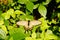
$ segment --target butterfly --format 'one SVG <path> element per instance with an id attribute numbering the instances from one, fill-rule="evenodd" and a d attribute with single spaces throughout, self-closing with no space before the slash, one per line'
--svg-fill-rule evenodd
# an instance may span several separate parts
<path id="1" fill-rule="evenodd" d="M 33 26 L 41 24 L 41 21 L 35 20 L 31 21 L 19 21 L 15 24 L 24 26 L 25 30 L 32 30 Z"/>

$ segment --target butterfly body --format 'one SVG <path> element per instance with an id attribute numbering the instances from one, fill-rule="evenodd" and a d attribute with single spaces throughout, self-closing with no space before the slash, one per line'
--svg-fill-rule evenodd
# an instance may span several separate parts
<path id="1" fill-rule="evenodd" d="M 21 25 L 25 27 L 26 30 L 30 30 L 34 27 L 33 26 L 41 24 L 41 21 L 35 20 L 31 21 L 19 21 L 18 20 L 17 25 Z"/>

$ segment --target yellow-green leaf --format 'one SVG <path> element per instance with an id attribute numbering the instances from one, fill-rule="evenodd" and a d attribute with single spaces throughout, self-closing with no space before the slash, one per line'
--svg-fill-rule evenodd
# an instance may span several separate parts
<path id="1" fill-rule="evenodd" d="M 24 12 L 17 10 L 16 9 L 15 14 L 24 14 Z"/>

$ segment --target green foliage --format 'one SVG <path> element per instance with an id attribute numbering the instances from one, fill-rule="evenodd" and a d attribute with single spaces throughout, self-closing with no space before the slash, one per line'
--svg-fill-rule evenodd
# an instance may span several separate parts
<path id="1" fill-rule="evenodd" d="M 60 0 L 2 0 L 4 1 L 0 0 L 0 40 L 60 40 L 60 24 L 59 26 L 60 22 L 60 3 L 59 5 L 60 1 Z M 33 30 L 25 30 L 25 27 L 20 25 L 19 27 L 17 24 L 17 22 L 20 21 L 27 21 L 28 23 L 28 27 L 30 25 L 30 21 L 35 20 L 36 19 L 42 23 L 40 24 L 35 26 L 35 24 L 32 29 Z"/>

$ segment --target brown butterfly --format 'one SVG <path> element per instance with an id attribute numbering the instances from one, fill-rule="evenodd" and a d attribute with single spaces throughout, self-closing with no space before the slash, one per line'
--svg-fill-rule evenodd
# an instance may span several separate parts
<path id="1" fill-rule="evenodd" d="M 19 21 L 18 20 L 17 25 L 21 25 L 25 27 L 24 28 L 27 30 L 31 30 L 33 27 L 33 26 L 41 24 L 41 21 L 35 20 L 29 22 L 27 21 Z"/>

